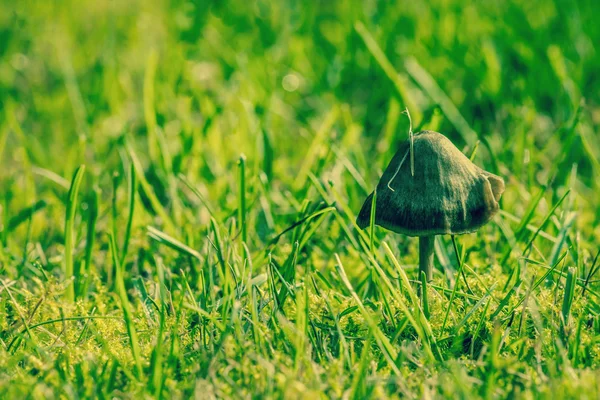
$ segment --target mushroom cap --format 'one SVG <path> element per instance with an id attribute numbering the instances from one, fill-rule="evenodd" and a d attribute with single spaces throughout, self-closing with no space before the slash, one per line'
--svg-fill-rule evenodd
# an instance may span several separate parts
<path id="1" fill-rule="evenodd" d="M 412 236 L 424 236 L 446 234 L 462 234 L 475 231 L 488 222 L 499 209 L 498 202 L 505 188 L 503 179 L 480 168 L 474 164 L 442 134 L 431 131 L 423 131 L 413 135 L 414 165 L 414 177 L 411 173 L 410 150 L 410 140 L 403 143 L 386 169 L 377 186 L 375 220 L 376 224 L 392 231 Z M 362 229 L 369 225 L 373 194 L 372 192 L 364 203 L 357 219 L 358 226 Z"/>

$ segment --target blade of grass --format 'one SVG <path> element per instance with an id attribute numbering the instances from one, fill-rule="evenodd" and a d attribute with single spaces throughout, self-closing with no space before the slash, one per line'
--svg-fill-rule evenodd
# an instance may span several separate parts
<path id="1" fill-rule="evenodd" d="M 155 77 L 158 60 L 158 55 L 156 50 L 152 49 L 148 56 L 144 78 L 143 95 L 144 114 L 147 132 L 147 143 L 150 159 L 155 162 L 159 162 L 158 145 L 156 135 L 156 130 L 157 126 L 156 115 L 154 107 L 154 87 Z"/>
<path id="2" fill-rule="evenodd" d="M 156 263 L 157 269 L 158 287 L 161 305 L 159 311 L 160 318 L 158 330 L 156 334 L 156 343 L 153 350 L 150 362 L 150 379 L 151 385 L 154 390 L 154 397 L 157 399 L 161 398 L 163 375 L 163 354 L 164 336 L 167 310 L 166 299 L 166 291 L 164 275 L 164 267 L 162 262 L 159 258 Z"/>
<path id="3" fill-rule="evenodd" d="M 595 256 L 584 283 L 581 295 L 583 297 L 585 294 L 587 288 L 590 281 L 598 270 L 600 269 L 600 264 L 596 267 L 598 260 L 600 256 L 600 249 L 599 249 Z"/>
<path id="4" fill-rule="evenodd" d="M 95 187 L 91 192 L 88 204 L 88 211 L 87 228 L 86 239 L 85 258 L 83 270 L 79 272 L 84 278 L 84 282 L 80 284 L 76 295 L 79 297 L 86 297 L 87 289 L 89 285 L 91 268 L 93 253 L 96 237 L 96 227 L 99 211 L 99 188 Z"/>
<path id="5" fill-rule="evenodd" d="M 125 266 L 125 261 L 128 252 L 135 209 L 136 198 L 137 188 L 137 182 L 135 170 L 133 163 L 130 166 L 129 174 L 128 195 L 129 202 L 128 207 L 128 216 L 124 235 L 124 239 L 121 255 L 120 263 Z"/>
<path id="6" fill-rule="evenodd" d="M 472 295 L 472 292 L 469 287 L 463 270 L 464 266 L 463 259 L 459 254 L 456 242 L 454 235 L 452 235 L 452 239 L 454 251 L 457 259 L 458 267 L 457 275 L 450 299 L 448 305 L 447 305 L 445 314 L 442 326 L 442 331 L 444 330 L 448 319 L 449 314 L 451 310 L 460 282 L 459 276 L 463 276 L 466 286 Z"/>
<path id="7" fill-rule="evenodd" d="M 464 326 L 468 321 L 470 317 L 474 314 L 477 309 L 481 307 L 484 303 L 493 293 L 493 289 L 497 286 L 498 282 L 494 282 L 487 290 L 486 294 L 466 313 L 461 321 L 453 327 L 454 332 L 458 332 L 462 326 Z M 489 301 L 485 304 L 489 305 Z"/>
<path id="8" fill-rule="evenodd" d="M 245 173 L 246 157 L 242 154 L 239 158 L 238 164 L 240 177 L 239 178 L 239 202 L 238 217 L 240 222 L 240 226 L 242 234 L 242 242 L 247 244 L 247 233 L 246 210 L 246 190 Z"/>
<path id="9" fill-rule="evenodd" d="M 576 221 L 577 213 L 573 212 L 569 212 L 564 218 L 564 222 L 563 222 L 558 234 L 558 240 L 555 244 L 551 252 L 549 260 L 550 265 L 554 264 L 558 258 L 561 250 L 565 243 L 568 235 L 568 232 L 575 222 Z"/>
<path id="10" fill-rule="evenodd" d="M 263 158 L 262 169 L 267 179 L 267 183 L 271 181 L 273 177 L 274 150 L 273 148 L 271 136 L 265 128 L 261 129 L 262 135 L 262 142 Z"/>
<path id="11" fill-rule="evenodd" d="M 523 252 L 524 256 L 530 248 L 540 232 L 544 229 L 552 216 L 556 210 L 562 203 L 565 199 L 571 192 L 570 188 L 552 208 L 548 213 L 536 231 L 529 240 Z"/>
<path id="12" fill-rule="evenodd" d="M 309 221 L 319 216 L 328 212 L 335 211 L 335 207 L 331 206 L 332 207 L 326 207 L 315 212 L 295 222 L 287 228 L 282 231 L 281 233 L 277 234 L 274 238 L 269 241 L 269 245 L 273 245 L 277 243 L 280 238 L 287 233 L 296 228 L 304 223 Z"/>
<path id="13" fill-rule="evenodd" d="M 429 308 L 428 291 L 427 277 L 424 271 L 421 271 L 420 277 L 421 285 L 421 302 L 424 315 L 427 320 L 429 320 L 430 316 Z"/>
<path id="14" fill-rule="evenodd" d="M 32 173 L 43 177 L 53 182 L 60 187 L 69 191 L 70 187 L 70 182 L 66 179 L 52 171 L 43 168 L 37 167 L 32 167 Z"/>
<path id="15" fill-rule="evenodd" d="M 161 231 L 154 227 L 148 226 L 147 229 L 147 233 L 150 238 L 180 253 L 181 254 L 190 256 L 200 261 L 203 259 L 201 254 L 197 251 L 184 244 L 178 240 Z"/>
<path id="16" fill-rule="evenodd" d="M 212 209 L 204 197 L 197 188 L 195 188 L 193 184 L 182 174 L 179 174 L 178 177 L 196 196 L 206 208 L 211 216 L 214 216 L 214 213 Z"/>
<path id="17" fill-rule="evenodd" d="M 574 298 L 576 273 L 576 268 L 569 266 L 565 285 L 563 301 L 561 313 L 561 324 L 564 335 L 566 338 L 566 330 L 569 323 L 570 316 Z"/>
<path id="18" fill-rule="evenodd" d="M 130 348 L 136 367 L 136 375 L 139 380 L 143 380 L 143 366 L 137 333 L 135 326 L 130 302 L 129 302 L 125 285 L 124 272 L 118 258 L 116 241 L 113 234 L 109 232 L 109 245 L 113 263 L 115 267 L 115 286 L 121 305 L 125 325 L 128 333 Z"/>
<path id="19" fill-rule="evenodd" d="M 361 358 L 358 369 L 354 375 L 352 382 L 350 399 L 355 400 L 359 400 L 364 399 L 368 397 L 366 393 L 367 391 L 366 387 L 368 380 L 367 381 L 368 373 L 368 366 L 372 359 L 370 348 L 371 342 L 371 337 L 369 337 L 365 343 L 364 347 L 362 351 Z"/>
<path id="20" fill-rule="evenodd" d="M 373 193 L 372 201 L 371 202 L 370 223 L 370 251 L 373 256 L 375 251 L 374 246 L 374 235 L 376 216 L 376 207 L 377 191 L 376 189 Z"/>
<path id="21" fill-rule="evenodd" d="M 31 218 L 34 214 L 46 208 L 47 204 L 45 200 L 39 200 L 34 204 L 21 210 L 15 216 L 11 217 L 8 223 L 5 235 L 13 231 L 24 222 Z"/>
<path id="22" fill-rule="evenodd" d="M 67 281 L 74 278 L 78 279 L 80 277 L 74 277 L 73 274 L 74 270 L 73 265 L 73 242 L 75 234 L 74 224 L 77 209 L 79 188 L 81 184 L 85 170 L 85 166 L 81 165 L 74 173 L 68 196 L 65 221 L 64 230 L 65 239 L 64 270 L 65 278 Z M 73 302 L 75 297 L 74 283 L 69 281 L 65 294 L 66 301 Z"/>

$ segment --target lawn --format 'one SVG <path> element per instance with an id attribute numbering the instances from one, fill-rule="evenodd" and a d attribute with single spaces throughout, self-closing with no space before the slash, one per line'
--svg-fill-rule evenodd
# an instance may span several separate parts
<path id="1" fill-rule="evenodd" d="M 600 2 L 591 0 L 415 1 L 161 1 L 58 1 L 8 0 L 0 2 L 0 398 L 79 398 L 291 398 L 600 398 L 600 128 Z M 433 282 L 418 279 L 419 239 L 372 226 L 359 230 L 355 218 L 398 148 L 408 139 L 411 129 L 440 131 L 479 167 L 503 178 L 506 186 L 495 218 L 473 234 L 436 236 Z"/>

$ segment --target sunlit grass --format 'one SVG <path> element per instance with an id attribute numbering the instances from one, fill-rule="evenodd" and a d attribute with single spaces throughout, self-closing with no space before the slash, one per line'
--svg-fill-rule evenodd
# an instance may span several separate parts
<path id="1" fill-rule="evenodd" d="M 3 398 L 249 398 L 515 397 L 598 398 L 600 372 L 599 198 L 600 106 L 598 5 L 592 2 L 519 1 L 466 3 L 460 0 L 425 3 L 328 2 L 299 4 L 288 2 L 77 2 L 41 3 L 27 0 L 0 4 L 0 392 Z M 443 132 L 476 164 L 504 178 L 506 186 L 499 214 L 476 234 L 436 238 L 434 280 L 430 283 L 418 276 L 418 241 L 371 226 L 362 232 L 355 224 L 357 212 L 410 128 L 404 109 L 409 109 L 414 132 L 427 129 Z"/>

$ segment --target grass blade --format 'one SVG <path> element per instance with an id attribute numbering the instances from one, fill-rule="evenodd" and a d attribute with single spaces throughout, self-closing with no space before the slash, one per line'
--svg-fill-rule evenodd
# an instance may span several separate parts
<path id="1" fill-rule="evenodd" d="M 157 128 L 156 113 L 154 107 L 154 87 L 155 77 L 158 60 L 158 56 L 156 50 L 152 49 L 148 57 L 144 78 L 143 95 L 144 114 L 147 132 L 147 142 L 150 158 L 155 162 L 159 161 L 158 146 L 156 130 Z"/>
<path id="2" fill-rule="evenodd" d="M 78 198 L 79 188 L 81 184 L 85 170 L 85 166 L 83 165 L 78 167 L 73 176 L 68 196 L 66 212 L 64 233 L 65 237 L 65 242 L 64 269 L 65 279 L 69 280 L 74 278 L 78 279 L 80 277 L 74 277 L 73 274 L 74 270 L 73 265 L 73 242 L 75 234 L 74 223 L 78 202 Z M 74 283 L 72 282 L 67 285 L 65 296 L 66 300 L 70 302 L 74 302 L 75 294 Z"/>
<path id="3" fill-rule="evenodd" d="M 430 316 L 429 308 L 428 291 L 427 277 L 424 271 L 421 271 L 420 277 L 421 287 L 421 302 L 424 315 L 427 320 L 429 320 Z"/>
<path id="4" fill-rule="evenodd" d="M 161 231 L 156 228 L 150 226 L 147 227 L 148 235 L 150 238 L 180 253 L 181 254 L 190 256 L 195 258 L 200 261 L 203 259 L 200 253 L 197 251 L 184 244 L 178 240 Z"/>
<path id="5" fill-rule="evenodd" d="M 85 297 L 89 283 L 93 252 L 96 239 L 96 228 L 99 212 L 99 188 L 94 188 L 91 193 L 88 203 L 88 213 L 87 228 L 86 241 L 85 256 L 84 269 L 79 273 L 84 277 L 84 282 L 80 284 L 76 295 L 79 297 Z"/>
<path id="6" fill-rule="evenodd" d="M 376 213 L 376 206 L 377 192 L 376 190 L 373 192 L 373 196 L 371 202 L 370 223 L 370 246 L 371 254 L 374 255 L 374 233 L 375 229 Z"/>
<path id="7" fill-rule="evenodd" d="M 126 226 L 125 230 L 123 246 L 121 254 L 121 264 L 125 266 L 125 260 L 128 252 L 135 209 L 136 198 L 137 188 L 137 181 L 135 172 L 135 168 L 133 164 L 131 164 L 129 174 L 128 197 L 129 201 L 128 210 L 128 217 Z"/>
<path id="8" fill-rule="evenodd" d="M 3 234 L 7 234 L 13 231 L 20 225 L 24 222 L 31 218 L 35 213 L 44 209 L 48 204 L 43 200 L 39 200 L 34 204 L 20 211 L 8 221 L 8 225 L 5 233 Z"/>
<path id="9" fill-rule="evenodd" d="M 240 175 L 239 180 L 240 184 L 239 191 L 239 200 L 240 202 L 238 212 L 238 217 L 240 222 L 240 226 L 242 234 L 242 242 L 247 244 L 247 234 L 246 211 L 246 188 L 245 175 L 246 157 L 242 154 L 239 159 L 238 163 L 239 167 L 239 173 Z"/>
<path id="10" fill-rule="evenodd" d="M 570 266 L 568 269 L 565 287 L 562 308 L 561 317 L 563 332 L 565 332 L 568 325 L 574 298 L 575 289 L 576 285 L 575 283 L 576 277 L 576 268 Z"/>
<path id="11" fill-rule="evenodd" d="M 116 241 L 111 232 L 109 235 L 109 244 L 113 262 L 115 269 L 115 286 L 121 305 L 125 325 L 128 333 L 130 348 L 136 367 L 136 377 L 141 380 L 143 377 L 143 369 L 138 337 L 133 318 L 133 314 L 130 308 L 131 307 L 126 290 L 124 276 L 124 272 L 118 258 Z"/>

